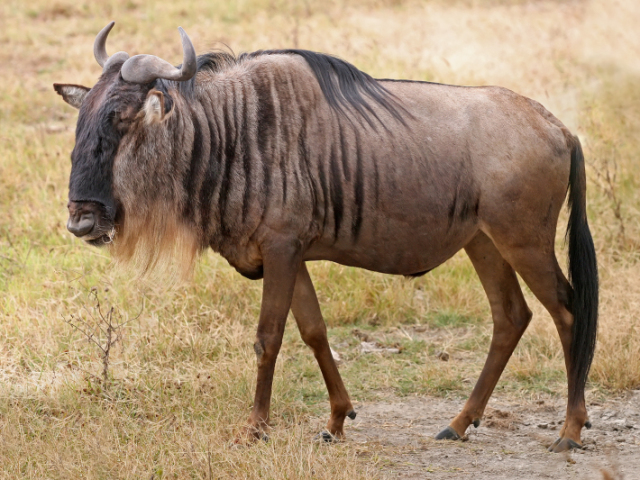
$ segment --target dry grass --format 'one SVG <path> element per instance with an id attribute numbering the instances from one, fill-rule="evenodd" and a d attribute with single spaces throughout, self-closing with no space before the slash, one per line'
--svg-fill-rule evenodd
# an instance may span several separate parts
<path id="1" fill-rule="evenodd" d="M 110 2 L 5 0 L 0 7 L 0 283 L 0 478 L 370 478 L 379 475 L 375 454 L 351 443 L 327 450 L 308 441 L 328 413 L 324 387 L 312 357 L 289 324 L 275 380 L 272 443 L 245 450 L 228 449 L 229 442 L 251 407 L 255 366 L 251 346 L 259 305 L 260 283 L 242 279 L 219 258 L 206 253 L 196 271 L 194 282 L 167 291 L 160 286 L 138 284 L 125 274 L 112 271 L 107 253 L 80 244 L 64 229 L 69 160 L 76 114 L 51 89 L 53 81 L 93 85 L 100 71 L 91 54 L 94 34 L 111 19 L 117 20 L 108 51 L 151 52 L 178 63 L 181 56 L 176 26 L 184 26 L 200 52 L 227 44 L 237 51 L 294 46 L 337 54 L 377 77 L 398 77 L 468 84 L 500 84 L 539 100 L 582 137 L 589 166 L 589 214 L 600 262 L 602 291 L 600 340 L 591 376 L 591 388 L 603 395 L 640 386 L 640 260 L 638 128 L 640 124 L 640 41 L 636 21 L 640 8 L 635 1 L 402 1 L 398 0 L 318 1 L 265 0 L 148 2 L 121 0 Z M 489 310 L 469 261 L 461 253 L 444 266 L 413 282 L 323 263 L 311 266 L 332 338 L 346 361 L 341 368 L 353 397 L 361 401 L 389 394 L 467 394 L 481 367 L 490 334 Z M 527 295 L 535 317 L 498 387 L 512 395 L 564 395 L 565 381 L 559 343 L 550 318 L 536 300 Z M 105 392 L 95 378 L 102 368 L 98 350 L 63 321 L 87 306 L 90 288 L 97 287 L 104 303 L 119 309 L 125 321 L 142 315 L 124 327 L 122 341 L 111 354 L 111 387 Z M 370 359 L 359 354 L 354 325 L 403 350 L 400 355 Z M 434 352 L 445 348 L 453 357 L 446 363 L 435 360 Z"/>

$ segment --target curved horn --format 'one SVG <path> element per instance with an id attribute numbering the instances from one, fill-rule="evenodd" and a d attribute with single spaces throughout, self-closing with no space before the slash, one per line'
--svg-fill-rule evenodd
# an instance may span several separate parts
<path id="1" fill-rule="evenodd" d="M 103 73 L 114 61 L 126 61 L 130 56 L 125 52 L 118 52 L 111 56 L 108 55 L 106 51 L 106 40 L 115 23 L 116 22 L 112 21 L 100 31 L 96 37 L 94 44 L 94 55 L 99 65 L 103 68 Z"/>
<path id="2" fill-rule="evenodd" d="M 116 22 L 112 21 L 100 31 L 96 37 L 94 44 L 94 56 L 96 60 L 101 67 L 104 67 L 109 57 L 106 51 L 106 40 L 109 34 L 115 23 Z"/>
<path id="3" fill-rule="evenodd" d="M 190 79 L 196 74 L 197 68 L 196 54 L 193 45 L 188 36 L 180 26 L 179 31 L 182 39 L 183 53 L 183 63 L 181 68 L 179 69 L 162 59 L 152 55 L 137 55 L 127 60 L 122 67 L 121 74 L 124 80 L 133 83 L 143 84 L 151 82 L 159 78 L 175 81 L 186 81 Z"/>

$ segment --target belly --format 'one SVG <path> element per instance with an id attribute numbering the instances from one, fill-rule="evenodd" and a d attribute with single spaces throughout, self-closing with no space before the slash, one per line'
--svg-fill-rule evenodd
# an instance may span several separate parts
<path id="1" fill-rule="evenodd" d="M 424 223 L 417 221 L 415 225 L 404 225 L 393 228 L 364 228 L 357 239 L 344 239 L 322 238 L 311 245 L 304 255 L 304 260 L 329 260 L 343 265 L 352 266 L 387 274 L 416 275 L 422 274 L 442 264 L 465 246 L 478 231 L 477 221 L 470 221 L 449 225 L 448 222 Z M 393 222 L 387 222 L 387 226 L 393 226 Z"/>

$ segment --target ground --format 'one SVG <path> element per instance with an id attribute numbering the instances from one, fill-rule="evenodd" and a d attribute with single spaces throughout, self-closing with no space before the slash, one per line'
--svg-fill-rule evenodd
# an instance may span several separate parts
<path id="1" fill-rule="evenodd" d="M 363 456 L 378 456 L 386 478 L 419 479 L 428 478 L 449 479 L 472 478 L 476 480 L 555 479 L 603 479 L 602 470 L 619 475 L 613 478 L 632 480 L 640 476 L 640 389 L 618 398 L 611 398 L 600 404 L 590 404 L 589 410 L 593 428 L 583 432 L 584 450 L 571 452 L 567 454 L 551 454 L 546 449 L 557 437 L 557 432 L 562 423 L 565 405 L 562 400 L 514 403 L 512 399 L 498 396 L 491 399 L 482 423 L 478 429 L 470 428 L 465 442 L 435 441 L 433 437 L 463 405 L 463 401 L 429 397 L 392 398 L 384 402 L 364 402 L 356 405 L 358 416 L 348 429 L 349 441 L 356 444 Z"/>

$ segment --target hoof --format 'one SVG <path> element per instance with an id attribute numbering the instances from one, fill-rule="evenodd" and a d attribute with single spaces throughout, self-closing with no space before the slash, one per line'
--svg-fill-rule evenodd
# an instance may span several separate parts
<path id="1" fill-rule="evenodd" d="M 317 434 L 314 438 L 314 442 L 321 443 L 337 443 L 340 441 L 339 438 L 333 435 L 329 432 L 325 430 Z"/>
<path id="2" fill-rule="evenodd" d="M 434 437 L 437 440 L 460 440 L 461 438 L 460 436 L 452 427 L 448 426 Z"/>
<path id="3" fill-rule="evenodd" d="M 356 414 L 355 410 L 350 410 L 352 411 L 348 412 L 346 416 L 352 420 L 354 420 L 355 419 L 357 414 Z"/>
<path id="4" fill-rule="evenodd" d="M 564 438 L 560 437 L 548 448 L 548 451 L 555 453 L 559 453 L 571 450 L 572 449 L 584 449 L 583 445 L 580 444 L 568 438 Z"/>

